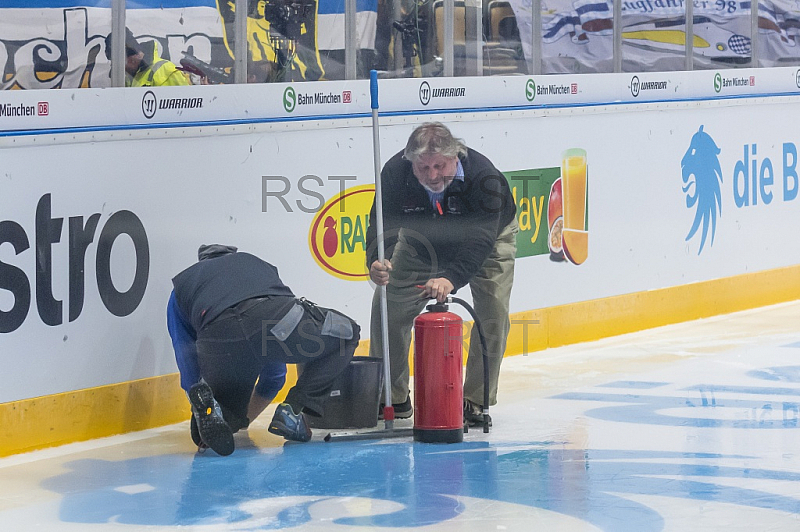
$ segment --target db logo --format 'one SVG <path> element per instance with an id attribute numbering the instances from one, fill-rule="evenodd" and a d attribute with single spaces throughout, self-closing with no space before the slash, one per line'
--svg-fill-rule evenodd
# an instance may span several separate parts
<path id="1" fill-rule="evenodd" d="M 578 92 L 578 84 L 576 83 L 572 83 L 571 86 L 571 94 L 577 94 Z"/>
<path id="2" fill-rule="evenodd" d="M 750 76 L 750 86 L 755 86 L 755 76 Z"/>
<path id="3" fill-rule="evenodd" d="M 351 95 L 351 91 L 343 91 L 342 95 L 342 99 L 343 103 L 349 104 L 352 100 Z"/>
<path id="4" fill-rule="evenodd" d="M 49 115 L 49 102 L 38 102 L 38 109 L 37 114 L 40 116 L 45 116 Z"/>

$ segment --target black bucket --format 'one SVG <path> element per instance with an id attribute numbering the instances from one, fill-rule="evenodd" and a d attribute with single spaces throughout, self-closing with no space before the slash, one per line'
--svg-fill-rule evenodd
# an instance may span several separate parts
<path id="1" fill-rule="evenodd" d="M 382 358 L 376 357 L 357 356 L 353 358 L 347 368 L 337 379 L 327 400 L 324 405 L 325 413 L 323 417 L 305 416 L 312 428 L 339 429 L 348 429 L 369 428 L 377 426 L 383 376 Z"/>

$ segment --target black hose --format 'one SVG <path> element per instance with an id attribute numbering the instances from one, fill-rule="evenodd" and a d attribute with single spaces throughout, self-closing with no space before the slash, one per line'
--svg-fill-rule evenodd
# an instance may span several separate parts
<path id="1" fill-rule="evenodd" d="M 462 299 L 455 297 L 451 297 L 451 302 L 462 305 L 472 317 L 480 339 L 482 350 L 483 366 L 484 396 L 482 408 L 483 424 L 483 433 L 489 433 L 489 372 L 488 349 L 483 329 L 481 323 L 472 306 Z"/>

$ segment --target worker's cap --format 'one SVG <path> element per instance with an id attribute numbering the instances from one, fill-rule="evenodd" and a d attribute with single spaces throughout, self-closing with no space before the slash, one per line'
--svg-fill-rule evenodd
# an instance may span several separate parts
<path id="1" fill-rule="evenodd" d="M 238 248 L 234 246 L 223 245 L 219 244 L 213 244 L 209 245 L 201 245 L 198 250 L 198 261 L 214 258 L 236 252 Z"/>
<path id="2" fill-rule="evenodd" d="M 130 29 L 126 27 L 126 35 L 125 40 L 126 52 L 126 56 L 135 55 L 141 51 L 141 47 L 138 41 L 134 36 Z"/>
<path id="3" fill-rule="evenodd" d="M 134 36 L 131 30 L 126 27 L 125 43 L 126 57 L 138 54 L 141 50 L 141 47 L 138 41 Z M 109 34 L 105 40 L 105 51 L 107 59 L 111 59 L 111 47 L 112 34 Z"/>

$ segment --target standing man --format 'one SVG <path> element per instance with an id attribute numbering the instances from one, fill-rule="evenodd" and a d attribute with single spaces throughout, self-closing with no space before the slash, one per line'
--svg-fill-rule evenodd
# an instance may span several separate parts
<path id="1" fill-rule="evenodd" d="M 386 255 L 384 263 L 377 261 L 376 211 L 373 204 L 367 236 L 368 264 L 371 279 L 375 284 L 387 286 L 391 381 L 396 418 L 408 418 L 413 412 L 410 400 L 408 357 L 413 321 L 431 297 L 441 301 L 456 290 L 469 284 L 476 312 L 486 335 L 489 364 L 489 406 L 495 405 L 499 372 L 509 330 L 509 303 L 514 271 L 517 226 L 515 205 L 507 180 L 485 156 L 467 147 L 441 123 L 424 123 L 413 131 L 404 150 L 391 158 L 384 166 L 381 175 Z M 464 387 L 464 420 L 472 426 L 482 423 L 481 406 L 483 402 L 483 360 L 476 327 L 472 329 Z M 379 291 L 375 290 L 371 317 L 371 356 L 382 356 L 382 346 Z"/>
<path id="2" fill-rule="evenodd" d="M 319 307 L 304 298 L 296 299 L 292 292 L 281 280 L 274 266 L 248 253 L 237 253 L 236 247 L 219 245 L 199 247 L 198 262 L 172 278 L 174 289 L 168 304 L 167 321 L 183 386 L 192 405 L 191 435 L 200 450 L 208 446 L 223 457 L 234 451 L 233 433 L 248 426 L 269 404 L 284 384 L 287 363 L 303 365 L 303 371 L 283 402 L 277 407 L 268 430 L 289 440 L 305 442 L 310 440 L 312 434 L 304 415 L 322 416 L 325 401 L 336 379 L 347 367 L 358 344 L 361 329 L 353 320 L 335 310 Z"/>

